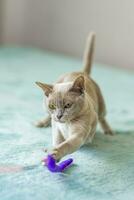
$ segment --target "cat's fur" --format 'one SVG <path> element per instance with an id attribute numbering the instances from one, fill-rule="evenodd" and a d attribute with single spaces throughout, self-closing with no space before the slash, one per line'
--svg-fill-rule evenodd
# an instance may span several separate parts
<path id="1" fill-rule="evenodd" d="M 89 76 L 93 59 L 95 38 L 95 34 L 91 32 L 88 38 L 86 49 L 84 56 L 84 66 L 82 72 L 74 72 L 67 74 L 63 75 L 54 85 L 49 85 L 44 83 L 36 82 L 38 86 L 42 88 L 46 97 L 46 105 L 49 112 L 49 116 L 45 119 L 37 123 L 37 126 L 41 127 L 45 127 L 52 124 L 52 128 L 53 148 L 51 153 L 57 160 L 61 158 L 67 154 L 69 154 L 75 151 L 85 144 L 92 141 L 95 134 L 97 122 L 99 121 L 103 130 L 105 134 L 109 134 L 112 135 L 113 133 L 105 118 L 106 112 L 104 100 L 101 92 L 99 87 Z"/>

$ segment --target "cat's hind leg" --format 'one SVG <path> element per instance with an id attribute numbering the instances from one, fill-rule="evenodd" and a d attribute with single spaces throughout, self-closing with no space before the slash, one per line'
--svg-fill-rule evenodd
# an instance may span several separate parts
<path id="1" fill-rule="evenodd" d="M 95 82 L 96 86 L 96 90 L 98 98 L 99 111 L 98 112 L 98 119 L 102 128 L 104 132 L 104 134 L 110 135 L 114 135 L 114 133 L 107 121 L 106 118 L 106 108 L 105 104 L 104 99 L 100 90 L 100 89 L 96 83 Z"/>

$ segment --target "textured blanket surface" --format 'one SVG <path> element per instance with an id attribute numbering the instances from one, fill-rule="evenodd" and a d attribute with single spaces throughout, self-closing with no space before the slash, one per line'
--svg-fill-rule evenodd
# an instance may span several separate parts
<path id="1" fill-rule="evenodd" d="M 92 73 L 92 77 L 97 81 L 101 88 L 106 101 L 108 114 L 107 118 L 112 127 L 116 131 L 116 135 L 112 137 L 103 135 L 99 127 L 95 137 L 93 143 L 82 148 L 70 156 L 74 159 L 74 165 L 64 173 L 58 174 L 53 174 L 40 164 L 40 161 L 44 156 L 43 148 L 51 148 L 51 128 L 41 129 L 34 127 L 33 123 L 37 120 L 44 117 L 46 113 L 42 108 L 42 100 L 43 94 L 41 90 L 35 85 L 34 81 L 40 81 L 50 83 L 54 82 L 60 74 L 67 72 L 76 71 L 80 69 L 82 64 L 79 60 L 75 60 L 67 57 L 49 53 L 37 49 L 27 48 L 12 48 L 2 47 L 0 50 L 0 200 L 67 200 L 85 200 L 89 199 L 94 200 L 134 200 L 134 73 L 98 64 L 94 64 Z"/>

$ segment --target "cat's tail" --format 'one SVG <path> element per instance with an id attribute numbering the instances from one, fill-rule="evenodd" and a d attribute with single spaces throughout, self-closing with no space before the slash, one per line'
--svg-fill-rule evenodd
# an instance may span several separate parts
<path id="1" fill-rule="evenodd" d="M 91 71 L 91 68 L 93 60 L 95 46 L 95 42 L 96 34 L 94 32 L 90 32 L 89 36 L 88 37 L 86 46 L 84 54 L 84 58 L 83 62 L 84 60 L 84 65 L 83 69 L 84 73 L 88 74 L 89 75 Z"/>

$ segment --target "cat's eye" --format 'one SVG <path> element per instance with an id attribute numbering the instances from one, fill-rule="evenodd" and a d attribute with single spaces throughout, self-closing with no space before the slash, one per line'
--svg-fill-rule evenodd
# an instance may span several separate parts
<path id="1" fill-rule="evenodd" d="M 65 108 L 70 108 L 72 104 L 71 103 L 67 103 L 64 107 Z"/>
<path id="2" fill-rule="evenodd" d="M 52 110 L 56 109 L 56 105 L 54 104 L 49 104 L 49 108 Z"/>

